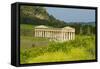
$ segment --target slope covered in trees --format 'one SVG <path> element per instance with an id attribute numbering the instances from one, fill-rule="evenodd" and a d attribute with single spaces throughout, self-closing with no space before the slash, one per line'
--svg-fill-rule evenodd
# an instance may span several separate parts
<path id="1" fill-rule="evenodd" d="M 37 6 L 38 7 L 30 6 L 21 6 L 20 10 L 21 12 L 20 11 L 21 15 L 20 13 L 21 21 L 22 25 L 23 23 L 26 24 L 39 25 L 46 25 L 56 27 L 63 27 L 67 24 L 62 21 L 58 20 L 51 15 L 49 15 L 45 8 Z"/>

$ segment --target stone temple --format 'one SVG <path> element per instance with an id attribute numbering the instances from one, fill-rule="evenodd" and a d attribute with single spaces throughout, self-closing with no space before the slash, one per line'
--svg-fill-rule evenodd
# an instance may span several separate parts
<path id="1" fill-rule="evenodd" d="M 35 29 L 35 37 L 49 38 L 52 40 L 63 41 L 74 40 L 75 38 L 75 28 L 69 27 L 69 26 L 62 28 L 54 28 L 42 25 L 38 26 L 36 26 Z"/>

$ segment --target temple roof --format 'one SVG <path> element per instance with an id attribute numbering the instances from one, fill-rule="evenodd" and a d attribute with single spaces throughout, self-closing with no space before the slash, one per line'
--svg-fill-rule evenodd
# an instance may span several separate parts
<path id="1" fill-rule="evenodd" d="M 42 25 L 38 25 L 40 26 L 36 26 L 35 28 L 47 28 L 49 27 Z"/>
<path id="2" fill-rule="evenodd" d="M 74 28 L 67 26 L 63 28 L 61 29 L 74 29 Z"/>

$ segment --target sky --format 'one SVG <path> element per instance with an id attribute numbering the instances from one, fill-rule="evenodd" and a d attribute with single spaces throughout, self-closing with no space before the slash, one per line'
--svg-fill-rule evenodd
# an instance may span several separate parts
<path id="1" fill-rule="evenodd" d="M 64 8 L 50 7 L 45 7 L 47 11 L 50 15 L 52 15 L 57 19 L 67 22 L 95 22 L 95 10 L 87 9 L 83 9 L 69 8 Z"/>

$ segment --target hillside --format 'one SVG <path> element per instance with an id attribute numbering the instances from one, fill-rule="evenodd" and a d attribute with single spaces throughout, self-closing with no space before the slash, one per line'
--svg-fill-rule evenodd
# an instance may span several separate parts
<path id="1" fill-rule="evenodd" d="M 86 22 L 88 23 L 80 22 L 65 22 L 57 19 L 52 15 L 49 14 L 46 10 L 46 8 L 37 6 L 33 7 L 35 6 L 21 6 L 20 11 L 21 14 L 20 15 L 21 21 L 20 19 L 21 22 L 19 23 L 23 24 L 27 24 L 35 26 L 36 25 L 44 25 L 54 27 L 61 28 L 66 26 L 70 26 L 74 28 L 75 28 L 76 32 L 74 33 L 79 34 L 84 34 L 88 35 L 95 34 L 95 22 Z"/>
<path id="2" fill-rule="evenodd" d="M 63 27 L 67 24 L 65 22 L 58 20 L 51 15 L 50 16 L 44 7 L 34 6 L 36 7 L 32 6 L 21 6 L 20 10 L 21 12 L 20 16 L 21 18 L 21 23 L 24 24 L 22 23 L 26 24 L 39 25 L 47 25 L 55 27 Z"/>

